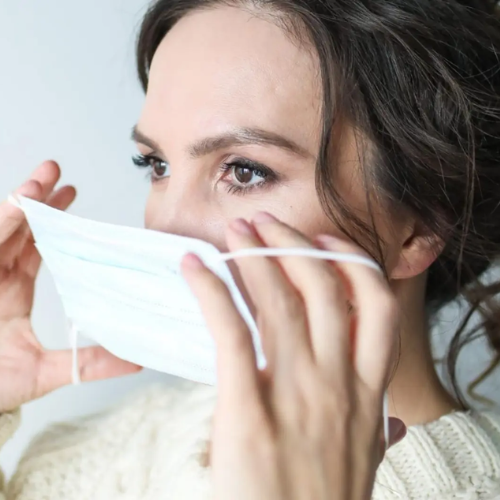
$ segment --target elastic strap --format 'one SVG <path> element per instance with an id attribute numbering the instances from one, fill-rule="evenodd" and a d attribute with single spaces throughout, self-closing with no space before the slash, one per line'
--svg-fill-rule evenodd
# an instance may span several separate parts
<path id="1" fill-rule="evenodd" d="M 388 394 L 387 390 L 384 394 L 383 399 L 383 408 L 384 430 L 385 450 L 386 452 L 389 447 L 389 428 L 388 407 Z"/>
<path id="2" fill-rule="evenodd" d="M 367 266 L 380 272 L 382 271 L 379 265 L 371 259 L 356 254 L 341 252 L 334 252 L 311 248 L 260 248 L 252 248 L 242 249 L 232 252 L 222 253 L 217 256 L 217 260 L 226 261 L 242 257 L 257 256 L 304 256 L 319 259 L 340 261 L 344 262 L 359 263 Z"/>
<path id="3" fill-rule="evenodd" d="M 74 324 L 70 321 L 70 339 L 72 354 L 72 385 L 78 385 L 81 383 L 79 366 L 78 355 L 78 331 Z"/>

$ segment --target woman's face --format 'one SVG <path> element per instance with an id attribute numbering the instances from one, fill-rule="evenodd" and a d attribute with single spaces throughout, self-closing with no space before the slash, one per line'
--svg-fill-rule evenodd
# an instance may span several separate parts
<path id="1" fill-rule="evenodd" d="M 153 60 L 145 105 L 136 129 L 135 138 L 141 154 L 150 157 L 152 185 L 146 211 L 146 226 L 153 229 L 204 239 L 225 250 L 224 230 L 227 220 L 238 217 L 250 220 L 257 211 L 267 211 L 311 237 L 324 233 L 338 233 L 321 208 L 315 188 L 315 164 L 320 138 L 321 87 L 318 64 L 313 51 L 300 46 L 272 22 L 236 8 L 224 7 L 206 11 L 195 12 L 184 18 L 169 32 L 159 47 Z M 352 207 L 364 211 L 364 192 L 356 178 L 357 155 L 351 135 L 346 133 L 342 142 L 335 182 Z"/>

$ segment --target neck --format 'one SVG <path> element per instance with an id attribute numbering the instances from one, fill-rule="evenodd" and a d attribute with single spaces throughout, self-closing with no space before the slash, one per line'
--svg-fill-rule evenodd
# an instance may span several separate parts
<path id="1" fill-rule="evenodd" d="M 454 398 L 449 394 L 440 381 L 436 371 L 432 357 L 429 329 L 424 306 L 424 301 L 426 278 L 426 273 L 411 279 L 393 283 L 393 289 L 401 305 L 403 313 L 401 326 L 400 343 L 401 348 L 396 371 L 389 387 L 389 414 L 402 419 L 407 426 L 427 423 L 437 419 L 444 415 L 460 408 Z"/>

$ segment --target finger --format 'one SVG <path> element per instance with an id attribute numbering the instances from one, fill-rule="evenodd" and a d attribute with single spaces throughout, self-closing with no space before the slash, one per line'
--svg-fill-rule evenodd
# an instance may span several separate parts
<path id="1" fill-rule="evenodd" d="M 188 254 L 183 260 L 181 265 L 183 275 L 198 301 L 207 325 L 214 338 L 217 351 L 217 384 L 219 388 L 219 400 L 222 405 L 234 409 L 245 408 L 259 397 L 258 372 L 254 347 L 249 329 L 235 306 L 231 295 L 226 285 L 213 273 L 208 269 L 196 255 Z"/>
<path id="2" fill-rule="evenodd" d="M 12 204 L 8 201 L 5 201 L 0 204 L 0 244 L 5 243 L 22 225 L 25 221 L 25 216 L 22 210 Z M 21 195 L 31 198 L 38 201 L 42 198 L 43 190 L 39 182 L 33 180 L 29 180 L 18 189 L 15 193 Z"/>
<path id="3" fill-rule="evenodd" d="M 300 295 L 295 289 L 275 258 L 253 256 L 236 259 L 236 263 L 245 287 L 257 311 L 257 321 L 264 351 L 270 370 L 278 378 L 289 383 L 291 374 L 296 374 L 297 366 L 303 362 L 310 363 L 312 358 L 305 307 Z M 230 222 L 227 233 L 227 241 L 229 249 L 233 251 L 250 248 L 258 248 L 264 245 L 250 224 L 242 219 L 238 219 Z"/>
<path id="4" fill-rule="evenodd" d="M 75 199 L 77 195 L 76 189 L 72 186 L 64 186 L 59 189 L 51 194 L 46 202 L 50 207 L 60 210 L 65 210 L 72 204 Z"/>
<path id="5" fill-rule="evenodd" d="M 143 368 L 116 357 L 102 347 L 98 346 L 79 348 L 78 353 L 78 367 L 81 381 L 86 382 L 100 380 L 127 375 L 139 372 Z M 39 375 L 37 383 L 37 391 L 39 397 L 59 388 L 72 383 L 72 368 L 73 358 L 71 350 L 63 350 L 59 351 L 48 351 L 44 352 L 40 361 L 40 366 Z"/>
<path id="6" fill-rule="evenodd" d="M 46 201 L 51 194 L 55 186 L 59 180 L 61 175 L 61 171 L 59 165 L 55 161 L 49 160 L 42 163 L 39 167 L 35 169 L 29 179 L 39 182 L 42 187 L 42 196 L 41 201 Z"/>
<path id="7" fill-rule="evenodd" d="M 60 178 L 61 173 L 58 164 L 51 160 L 42 163 L 31 175 L 30 180 L 32 180 L 39 183 L 42 189 L 42 195 L 38 201 L 46 203 L 52 194 L 56 184 Z M 27 237 L 31 234 L 28 224 L 23 224 L 22 227 L 24 232 L 22 236 Z"/>
<path id="8" fill-rule="evenodd" d="M 20 265 L 31 278 L 36 277 L 41 263 L 41 257 L 34 244 L 33 235 L 29 230 L 24 244 L 19 261 Z M 59 210 L 65 210 L 72 204 L 76 197 L 76 191 L 74 187 L 70 186 L 64 186 L 50 195 L 46 202 L 50 206 Z"/>
<path id="9" fill-rule="evenodd" d="M 399 317 L 397 303 L 382 273 L 367 266 L 358 263 L 340 262 L 336 263 L 349 278 L 352 286 L 354 303 L 356 307 L 356 321 L 357 327 L 354 351 L 354 365 L 356 372 L 366 386 L 383 393 L 389 374 L 391 360 L 396 343 Z M 351 253 L 371 258 L 354 243 L 324 235 L 317 238 L 317 242 L 322 248 L 332 251 Z"/>
<path id="10" fill-rule="evenodd" d="M 52 161 L 46 161 L 33 171 L 28 181 L 19 188 L 14 194 L 18 194 L 39 201 L 45 201 L 52 191 L 60 176 L 60 169 L 56 162 Z M 9 249 L 17 255 L 20 250 L 18 243 L 22 243 L 23 238 L 28 233 L 26 221 L 23 211 L 12 205 L 10 202 L 6 201 L 0 205 L 0 244 L 4 243 L 15 233 L 19 231 L 19 240 L 15 243 L 16 248 Z M 5 248 L 6 255 L 10 253 Z M 8 260 L 10 256 L 4 258 Z"/>
<path id="11" fill-rule="evenodd" d="M 324 260 L 301 256 L 283 256 L 278 259 L 287 276 L 301 295 L 305 303 L 307 313 L 308 327 L 312 348 L 317 365 L 328 380 L 337 380 L 343 384 L 349 375 L 351 368 L 348 362 L 349 346 L 349 321 L 347 306 L 347 293 L 341 278 L 332 263 Z M 280 222 L 269 214 L 261 213 L 254 218 L 254 225 L 258 234 L 266 246 L 281 248 L 316 248 L 307 238 L 297 231 L 285 224 Z"/>

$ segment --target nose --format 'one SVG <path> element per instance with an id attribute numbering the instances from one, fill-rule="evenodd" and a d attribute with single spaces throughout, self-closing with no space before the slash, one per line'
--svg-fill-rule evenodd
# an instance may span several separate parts
<path id="1" fill-rule="evenodd" d="M 185 176 L 172 174 L 169 178 L 161 182 L 163 186 L 153 186 L 149 198 L 146 210 L 146 226 L 152 229 L 174 234 L 207 240 L 212 240 L 209 229 L 214 218 L 210 205 L 209 195 L 196 179 Z"/>

